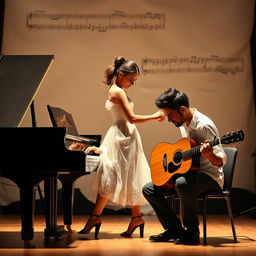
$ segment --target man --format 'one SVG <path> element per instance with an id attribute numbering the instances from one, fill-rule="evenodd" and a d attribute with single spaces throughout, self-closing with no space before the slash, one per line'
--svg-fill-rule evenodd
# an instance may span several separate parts
<path id="1" fill-rule="evenodd" d="M 195 140 L 200 146 L 200 167 L 199 171 L 187 172 L 175 179 L 175 187 L 172 189 L 167 189 L 163 187 L 154 185 L 151 181 L 143 187 L 143 194 L 150 204 L 156 213 L 165 231 L 158 235 L 153 235 L 148 239 L 155 242 L 162 242 L 174 239 L 176 244 L 196 245 L 200 243 L 199 222 L 196 212 L 197 195 L 210 190 L 218 190 L 223 187 L 224 179 L 224 175 L 222 167 L 226 161 L 226 155 L 221 145 L 211 147 L 208 141 L 212 141 L 215 137 L 219 137 L 218 131 L 212 120 L 200 112 L 196 109 L 189 106 L 189 100 L 186 94 L 177 90 L 174 88 L 170 88 L 157 98 L 155 103 L 157 107 L 161 109 L 170 122 L 180 129 L 182 137 Z M 165 196 L 175 193 L 175 189 L 181 200 L 183 211 L 182 223 L 173 211 Z"/>

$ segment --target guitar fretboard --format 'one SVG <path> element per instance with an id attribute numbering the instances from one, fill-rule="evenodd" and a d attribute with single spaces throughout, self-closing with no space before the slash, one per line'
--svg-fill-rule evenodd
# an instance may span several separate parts
<path id="1" fill-rule="evenodd" d="M 182 159 L 183 159 L 196 155 L 200 155 L 200 145 L 196 146 L 192 148 L 189 150 L 182 152 Z M 220 144 L 220 139 L 216 139 L 214 140 L 209 142 L 210 146 L 212 147 L 216 145 Z"/>

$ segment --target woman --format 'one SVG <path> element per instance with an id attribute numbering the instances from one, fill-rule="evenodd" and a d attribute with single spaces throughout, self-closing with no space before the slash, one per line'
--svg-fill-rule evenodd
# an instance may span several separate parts
<path id="1" fill-rule="evenodd" d="M 106 134 L 102 144 L 99 148 L 93 146 L 86 149 L 85 153 L 92 151 L 101 154 L 101 161 L 97 171 L 95 181 L 91 183 L 91 188 L 96 188 L 98 192 L 93 195 L 97 195 L 95 206 L 83 229 L 79 233 L 85 234 L 89 233 L 92 228 L 95 227 L 95 238 L 97 238 L 101 223 L 100 216 L 107 202 L 124 207 L 130 207 L 132 211 L 132 216 L 127 230 L 120 235 L 126 237 L 131 236 L 136 228 L 140 226 L 140 237 L 143 237 L 144 229 L 144 221 L 141 215 L 140 206 L 147 204 L 141 192 L 143 185 L 150 181 L 150 170 L 146 159 L 143 150 L 140 136 L 134 123 L 142 123 L 151 120 L 156 120 L 163 121 L 164 117 L 163 113 L 159 111 L 151 115 L 138 115 L 133 112 L 133 104 L 127 95 L 127 91 L 135 82 L 139 75 L 139 67 L 134 61 L 126 61 L 122 56 L 115 59 L 114 64 L 106 68 L 104 82 L 109 86 L 108 97 L 105 107 L 111 114 L 114 122 Z M 91 195 L 87 197 L 92 200 Z M 91 190 L 89 194 L 93 194 Z"/>

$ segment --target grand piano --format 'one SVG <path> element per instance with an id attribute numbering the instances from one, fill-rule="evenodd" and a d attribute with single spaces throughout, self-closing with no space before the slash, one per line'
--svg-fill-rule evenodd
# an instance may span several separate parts
<path id="1" fill-rule="evenodd" d="M 86 169 L 86 155 L 80 151 L 72 151 L 67 148 L 65 144 L 65 138 L 67 134 L 67 128 L 63 127 L 36 127 L 35 113 L 33 101 L 38 90 L 46 73 L 54 59 L 54 55 L 0 55 L 0 121 L 1 143 L 2 149 L 0 171 L 1 176 L 9 179 L 15 182 L 19 188 L 20 192 L 21 216 L 21 238 L 24 242 L 24 247 L 33 247 L 32 243 L 34 232 L 33 226 L 34 206 L 34 198 L 36 189 L 39 182 L 66 174 L 87 174 Z M 23 119 L 30 108 L 33 127 L 20 127 Z M 48 209 L 56 207 L 56 202 L 52 205 L 46 203 L 46 210 L 52 212 L 56 212 L 56 209 Z M 45 201 L 51 202 L 50 199 Z M 50 190 L 50 198 L 52 192 Z M 53 225 L 57 223 L 49 223 Z"/>

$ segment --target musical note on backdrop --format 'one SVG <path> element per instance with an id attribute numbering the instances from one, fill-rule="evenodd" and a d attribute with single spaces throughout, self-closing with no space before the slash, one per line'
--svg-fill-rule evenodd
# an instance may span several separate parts
<path id="1" fill-rule="evenodd" d="M 161 30 L 165 29 L 165 14 L 155 13 L 150 12 L 142 13 L 126 13 L 123 11 L 114 11 L 113 13 L 105 14 L 100 14 L 94 13 L 90 14 L 62 13 L 48 13 L 44 11 L 33 11 L 27 14 L 26 28 L 30 30 L 32 29 L 41 30 L 84 30 L 102 32 L 106 32 L 110 30 Z"/>
<path id="2" fill-rule="evenodd" d="M 141 68 L 143 73 L 146 74 L 173 73 L 182 72 L 218 72 L 224 74 L 235 74 L 239 72 L 244 72 L 244 59 L 241 57 L 220 57 L 217 55 L 212 55 L 209 57 L 200 57 L 196 56 L 186 57 L 180 57 L 174 56 L 170 58 L 146 58 L 142 59 Z"/>

